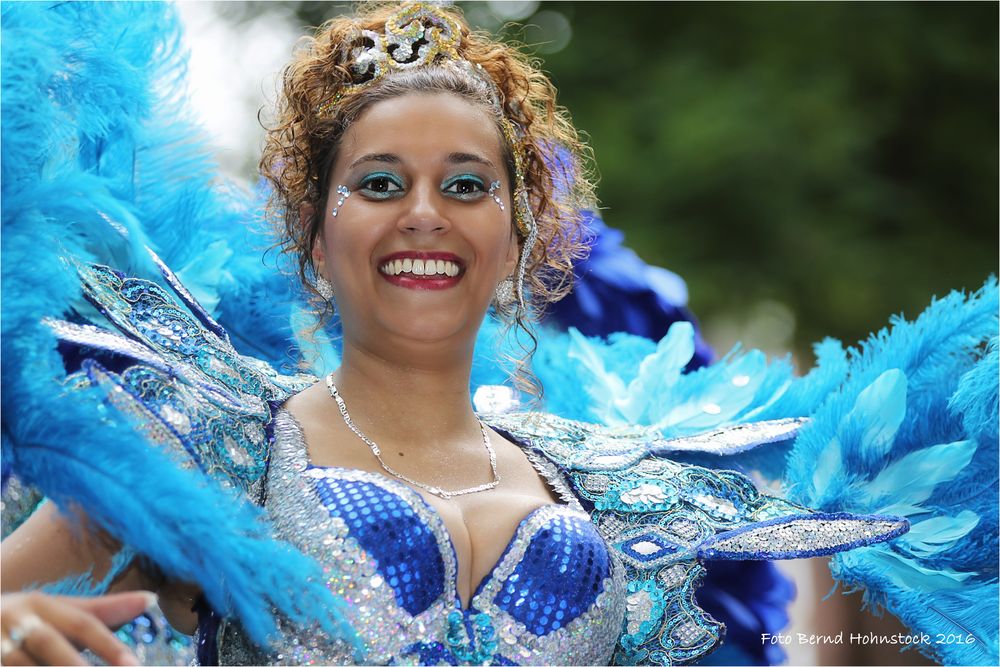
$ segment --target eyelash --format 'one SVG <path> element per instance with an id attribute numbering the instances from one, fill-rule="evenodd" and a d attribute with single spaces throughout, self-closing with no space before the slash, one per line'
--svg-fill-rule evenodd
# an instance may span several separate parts
<path id="1" fill-rule="evenodd" d="M 486 186 L 483 180 L 476 176 L 468 174 L 464 174 L 447 179 L 442 185 L 442 191 L 463 200 L 475 200 L 480 198 L 486 193 Z M 459 184 L 471 184 L 474 189 L 469 192 L 450 192 L 449 189 Z"/>
<path id="2" fill-rule="evenodd" d="M 386 172 L 375 172 L 362 178 L 355 189 L 360 192 L 367 198 L 377 200 L 386 200 L 402 195 L 405 187 L 400 178 L 393 174 Z M 459 200 L 468 201 L 478 200 L 486 194 L 486 183 L 477 176 L 469 174 L 463 174 L 447 179 L 442 185 L 442 192 Z M 461 184 L 471 185 L 472 189 L 466 192 L 449 191 L 449 189 Z M 379 191 L 372 188 L 375 183 L 382 183 L 387 189 Z M 394 185 L 396 189 L 388 189 Z"/>
<path id="3" fill-rule="evenodd" d="M 377 172 L 365 176 L 359 183 L 357 189 L 367 198 L 379 200 L 389 199 L 402 194 L 404 186 L 400 179 L 391 173 L 383 172 Z M 376 191 L 371 188 L 373 184 L 381 181 L 396 187 L 395 190 Z"/>

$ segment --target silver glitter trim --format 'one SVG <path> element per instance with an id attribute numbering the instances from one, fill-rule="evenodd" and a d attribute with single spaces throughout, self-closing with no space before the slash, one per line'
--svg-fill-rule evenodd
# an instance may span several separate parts
<path id="1" fill-rule="evenodd" d="M 522 449 L 523 453 L 539 475 L 547 482 L 550 487 L 566 505 L 583 513 L 583 509 L 566 479 L 560 471 L 557 466 L 543 456 L 529 449 Z"/>
<path id="2" fill-rule="evenodd" d="M 762 445 L 786 441 L 794 438 L 802 427 L 809 421 L 805 418 L 787 418 L 781 419 L 741 424 L 701 434 L 657 442 L 653 447 L 657 452 L 703 452 L 720 455 L 736 454 Z"/>
<path id="3" fill-rule="evenodd" d="M 146 347 L 120 334 L 92 325 L 78 324 L 51 318 L 43 318 L 42 323 L 48 327 L 58 339 L 69 342 L 119 353 L 163 370 L 166 366 L 162 357 L 152 352 Z"/>
<path id="4" fill-rule="evenodd" d="M 728 556 L 742 556 L 754 559 L 771 559 L 804 557 L 837 551 L 862 544 L 875 542 L 901 532 L 907 525 L 904 520 L 827 517 L 819 515 L 813 517 L 807 516 L 739 530 L 732 536 L 721 535 L 706 542 L 698 552 L 706 558 L 716 558 Z"/>

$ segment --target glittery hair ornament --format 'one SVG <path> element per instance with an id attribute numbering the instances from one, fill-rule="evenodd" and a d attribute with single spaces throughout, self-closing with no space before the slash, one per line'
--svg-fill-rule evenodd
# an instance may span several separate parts
<path id="1" fill-rule="evenodd" d="M 522 239 L 522 246 L 515 276 L 517 316 L 526 311 L 523 288 L 526 265 L 538 235 L 538 229 L 530 205 L 530 199 L 524 181 L 524 158 L 519 139 L 522 133 L 504 112 L 499 91 L 494 81 L 482 67 L 461 57 L 458 50 L 461 43 L 462 26 L 451 14 L 434 5 L 420 2 L 405 4 L 388 18 L 381 33 L 374 30 L 360 30 L 356 41 L 349 51 L 349 60 L 345 63 L 352 79 L 316 111 L 320 116 L 329 113 L 346 97 L 375 83 L 393 70 L 407 70 L 438 64 L 448 63 L 464 70 L 487 85 L 491 93 L 491 104 L 498 119 L 505 139 L 512 148 L 515 175 L 513 187 L 514 223 Z"/>
<path id="2" fill-rule="evenodd" d="M 383 35 L 371 30 L 361 31 L 362 40 L 368 44 L 352 49 L 352 72 L 360 78 L 355 85 L 365 85 L 380 78 L 390 69 L 412 69 L 430 64 L 440 55 L 445 58 L 459 60 L 457 49 L 461 35 L 461 27 L 454 18 L 434 7 L 423 3 L 408 4 L 386 21 Z"/>

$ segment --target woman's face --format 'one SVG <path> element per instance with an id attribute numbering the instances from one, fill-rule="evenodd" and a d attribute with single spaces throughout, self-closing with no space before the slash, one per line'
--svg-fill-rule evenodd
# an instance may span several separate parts
<path id="1" fill-rule="evenodd" d="M 504 166 L 499 134 L 489 112 L 453 94 L 410 94 L 372 104 L 345 133 L 332 173 L 322 231 L 313 249 L 314 265 L 333 284 L 346 342 L 367 347 L 386 344 L 451 342 L 470 348 L 498 282 L 513 273 L 519 252 L 511 220 L 511 185 Z M 338 207 L 337 187 L 346 186 L 351 192 Z"/>

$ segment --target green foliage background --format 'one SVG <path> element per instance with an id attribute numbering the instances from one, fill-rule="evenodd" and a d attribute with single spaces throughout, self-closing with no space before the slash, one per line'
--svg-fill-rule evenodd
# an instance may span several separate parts
<path id="1" fill-rule="evenodd" d="M 674 270 L 688 281 L 691 305 L 714 344 L 725 348 L 740 334 L 750 343 L 773 349 L 775 341 L 760 340 L 745 324 L 761 302 L 783 304 L 794 314 L 794 335 L 780 342 L 808 359 L 808 344 L 830 334 L 851 344 L 898 312 L 915 315 L 936 295 L 958 288 L 975 289 L 996 269 L 998 244 L 998 5 L 994 3 L 684 3 L 560 2 L 539 4 L 521 27 L 507 26 L 502 34 L 532 45 L 560 90 L 561 100 L 593 143 L 600 179 L 599 193 L 607 222 L 626 231 L 626 241 L 645 261 Z M 495 31 L 512 3 L 461 3 L 473 23 Z M 315 24 L 341 8 L 302 2 L 296 11 L 303 24 Z M 552 33 L 552 13 L 566 18 L 572 34 Z"/>

